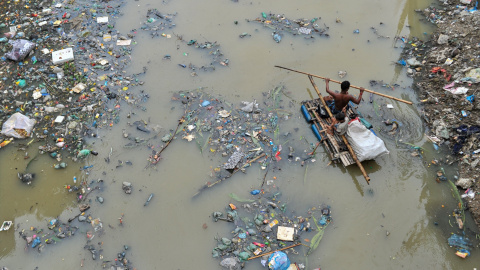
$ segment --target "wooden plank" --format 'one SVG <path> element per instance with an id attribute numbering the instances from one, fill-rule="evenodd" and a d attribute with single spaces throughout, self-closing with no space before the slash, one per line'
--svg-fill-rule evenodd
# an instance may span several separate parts
<path id="1" fill-rule="evenodd" d="M 342 163 L 345 167 L 348 166 L 348 160 L 346 160 L 345 155 L 340 154 L 340 158 L 342 162 Z"/>
<path id="2" fill-rule="evenodd" d="M 312 111 L 313 115 L 314 115 L 313 120 L 319 123 L 321 126 L 323 130 L 327 130 L 327 125 L 323 122 L 319 116 L 316 111 Z M 325 133 L 325 134 L 332 144 L 334 146 L 335 150 L 336 153 L 340 152 L 339 149 L 338 143 L 333 136 L 327 133 Z M 307 101 L 307 103 L 310 103 L 312 101 Z"/>

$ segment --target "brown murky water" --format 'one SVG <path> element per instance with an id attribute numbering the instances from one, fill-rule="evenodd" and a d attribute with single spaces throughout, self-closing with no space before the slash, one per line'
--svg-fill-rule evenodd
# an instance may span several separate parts
<path id="1" fill-rule="evenodd" d="M 233 228 L 222 223 L 214 223 L 209 217 L 212 212 L 223 209 L 230 201 L 228 194 L 234 192 L 246 197 L 251 188 L 258 187 L 264 173 L 256 166 L 192 200 L 192 196 L 209 178 L 211 168 L 222 162 L 220 158 L 200 153 L 197 146 L 184 140 L 176 140 L 163 154 L 164 158 L 155 169 L 144 170 L 149 152 L 144 148 L 124 149 L 126 141 L 120 132 L 129 122 L 144 119 L 162 127 L 165 133 L 174 128 L 182 113 L 178 104 L 171 103 L 172 92 L 203 87 L 212 95 L 221 95 L 234 104 L 243 100 L 260 99 L 261 93 L 283 84 L 292 97 L 297 102 L 310 98 L 306 88 L 313 90 L 306 76 L 274 68 L 279 65 L 339 80 L 337 74 L 341 69 L 348 72 L 347 78 L 353 84 L 418 103 L 409 78 L 405 76 L 405 70 L 394 65 L 401 52 L 401 43 L 394 42 L 394 35 L 422 37 L 432 29 L 418 21 L 423 18 L 412 10 L 427 7 L 429 1 L 350 1 L 343 3 L 320 1 L 162 1 L 128 1 L 117 26 L 123 34 L 138 28 L 132 64 L 127 74 L 140 72 L 147 66 L 143 89 L 151 95 L 145 111 L 124 107 L 121 122 L 109 130 L 98 130 L 99 138 L 88 140 L 100 156 L 87 158 L 87 163 L 95 165 L 88 175 L 77 169 L 84 164 L 70 162 L 67 169 L 59 171 L 51 168 L 54 160 L 47 156 L 40 156 L 28 169 L 38 174 L 34 186 L 25 186 L 17 180 L 16 173 L 23 170 L 28 162 L 17 150 L 18 143 L 0 151 L 0 220 L 13 220 L 23 228 L 46 225 L 46 221 L 59 215 L 63 221 L 76 214 L 74 195 L 67 192 L 62 186 L 72 183 L 72 178 L 95 180 L 104 178 L 103 193 L 93 193 L 92 198 L 101 194 L 105 199 L 105 203 L 92 202 L 92 215 L 101 218 L 107 230 L 96 238 L 93 243 L 103 242 L 103 258 L 110 261 L 126 245 L 130 246 L 128 255 L 137 269 L 219 269 L 218 260 L 211 258 L 211 251 L 215 244 L 214 237 L 228 235 Z M 390 151 L 390 155 L 364 164 L 372 180 L 367 186 L 360 172 L 352 166 L 347 170 L 337 166 L 327 166 L 328 158 L 323 154 L 318 155 L 316 163 L 309 163 L 307 177 L 304 181 L 306 168 L 296 164 L 283 163 L 281 172 L 272 173 L 290 208 L 302 212 L 313 205 L 327 204 L 332 207 L 334 222 L 327 230 L 318 250 L 308 258 L 308 270 L 320 266 L 324 269 L 472 269 L 479 266 L 476 251 L 466 261 L 456 257 L 445 241 L 453 229 L 448 224 L 448 216 L 456 205 L 446 184 L 438 185 L 427 165 L 432 158 L 440 156 L 426 140 L 416 106 L 375 98 L 375 103 L 369 103 L 367 94 L 359 109 L 374 125 Z M 84 269 L 100 269 L 100 260 L 92 261 L 90 252 L 84 249 L 86 229 L 81 229 L 76 237 L 46 248 L 41 254 L 31 249 L 25 250 L 24 241 L 12 230 L 0 233 L 0 264 L 15 269 L 78 269 L 84 259 Z M 149 8 L 155 8 L 165 13 L 178 13 L 175 19 L 176 27 L 166 33 L 200 41 L 217 41 L 230 63 L 228 67 L 218 66 L 215 72 L 198 72 L 198 76 L 192 77 L 189 70 L 180 68 L 177 64 L 209 63 L 210 58 L 176 39 L 152 38 L 139 30 Z M 258 18 L 262 12 L 282 14 L 290 18 L 322 18 L 316 23 L 328 25 L 330 38 L 303 39 L 299 36 L 285 35 L 280 43 L 274 43 L 271 30 L 245 20 Z M 295 135 L 297 144 L 302 136 L 313 142 L 315 139 L 297 110 L 286 126 L 301 128 Z M 397 137 L 388 136 L 381 121 L 394 117 L 403 124 Z M 413 158 L 410 151 L 398 140 L 424 147 L 424 158 Z M 122 181 L 132 181 L 134 193 L 128 197 L 121 191 Z M 385 84 L 398 85 L 393 89 L 380 86 L 369 87 L 369 80 L 383 80 Z M 263 269 L 258 260 L 247 263 L 247 269 Z M 116 168 L 117 160 L 129 160 L 134 164 Z M 148 207 L 142 207 L 150 192 L 156 194 Z M 30 145 L 29 151 L 32 158 L 36 153 L 36 145 Z M 110 165 L 103 161 L 113 148 Z M 131 109 L 136 113 L 129 120 L 125 116 Z M 386 103 L 392 103 L 394 110 L 384 109 Z M 304 263 L 304 257 L 300 256 L 291 260 Z M 118 226 L 118 218 L 123 215 L 124 225 Z M 250 33 L 251 37 L 239 38 L 242 32 Z M 171 60 L 161 60 L 165 54 L 171 55 Z M 317 84 L 323 92 L 323 81 L 317 80 Z M 379 38 L 370 27 L 377 28 Z M 332 84 L 332 88 L 338 90 L 338 85 Z"/>

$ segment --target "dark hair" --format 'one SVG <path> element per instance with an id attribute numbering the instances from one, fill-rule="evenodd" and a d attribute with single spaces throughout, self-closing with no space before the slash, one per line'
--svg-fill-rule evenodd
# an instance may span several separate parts
<path id="1" fill-rule="evenodd" d="M 341 121 L 345 119 L 345 114 L 342 112 L 340 112 L 335 115 L 336 120 Z"/>
<path id="2" fill-rule="evenodd" d="M 343 81 L 341 84 L 341 89 L 342 91 L 346 91 L 348 90 L 350 86 L 350 82 L 348 81 Z"/>

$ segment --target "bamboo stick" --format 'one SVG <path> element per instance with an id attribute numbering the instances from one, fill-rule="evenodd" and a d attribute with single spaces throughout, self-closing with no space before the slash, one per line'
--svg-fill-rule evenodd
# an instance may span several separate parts
<path id="1" fill-rule="evenodd" d="M 252 257 L 251 257 L 246 260 L 250 260 L 254 259 L 268 255 L 269 255 L 277 251 L 280 251 L 291 248 L 301 245 L 303 243 L 299 243 L 286 247 L 273 251 L 266 253 L 262 254 Z"/>
<path id="2" fill-rule="evenodd" d="M 384 94 L 376 92 L 372 90 L 366 89 L 364 89 L 364 91 L 384 97 L 398 101 L 411 105 L 414 104 L 410 101 L 408 101 L 398 98 Z M 291 71 L 303 74 L 314 77 L 322 79 L 328 79 L 325 77 L 323 77 L 316 75 L 300 71 L 295 70 L 288 68 L 276 65 L 275 66 L 275 67 L 280 68 Z M 336 83 L 341 84 L 342 82 L 331 79 L 330 80 L 330 81 Z M 361 87 L 350 85 L 351 89 L 352 88 L 360 89 Z"/>
<path id="3" fill-rule="evenodd" d="M 355 153 L 348 142 L 345 136 L 341 135 L 342 138 L 350 153 L 355 161 L 357 165 L 360 169 L 367 183 L 368 184 L 369 184 L 370 178 L 366 172 L 363 166 L 359 160 L 358 159 Z M 310 80 L 312 85 L 316 91 L 319 97 L 330 117 L 333 118 L 333 115 L 330 110 L 323 98 L 311 75 L 308 75 L 309 79 Z"/>

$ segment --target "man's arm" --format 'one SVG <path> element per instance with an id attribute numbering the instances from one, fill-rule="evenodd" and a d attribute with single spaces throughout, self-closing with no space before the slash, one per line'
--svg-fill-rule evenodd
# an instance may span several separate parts
<path id="1" fill-rule="evenodd" d="M 335 98 L 337 94 L 329 89 L 329 83 L 330 79 L 328 78 L 325 79 L 326 87 L 326 92 L 334 98 Z"/>
<path id="2" fill-rule="evenodd" d="M 337 124 L 338 123 L 335 117 L 333 117 L 332 120 L 331 124 L 328 126 L 327 127 L 327 133 L 330 133 L 328 134 L 333 135 L 333 132 L 337 130 L 335 128 L 335 124 Z"/>
<path id="3" fill-rule="evenodd" d="M 355 99 L 352 95 L 351 98 L 352 99 L 350 99 L 353 103 L 358 104 L 360 103 L 362 99 L 363 93 L 365 89 L 363 88 L 364 87 L 360 88 L 360 93 L 358 97 L 356 98 Z"/>

